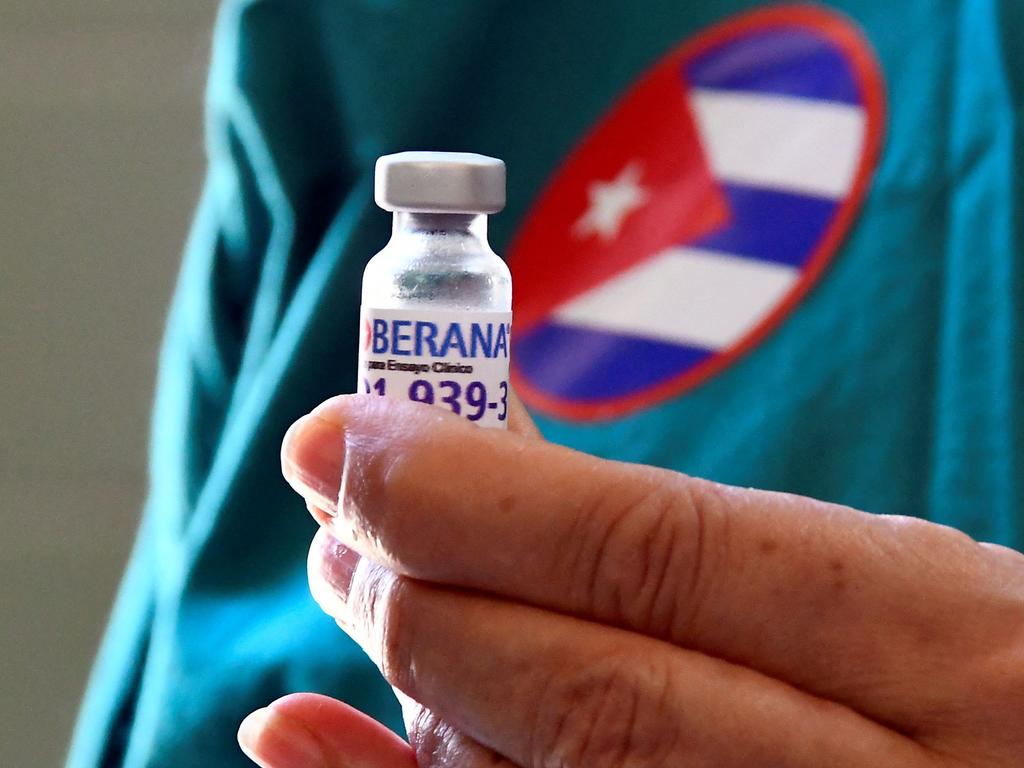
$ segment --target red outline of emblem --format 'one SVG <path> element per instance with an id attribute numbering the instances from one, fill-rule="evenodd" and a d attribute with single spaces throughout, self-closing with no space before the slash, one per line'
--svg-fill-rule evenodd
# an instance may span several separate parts
<path id="1" fill-rule="evenodd" d="M 549 415 L 577 421 L 589 421 L 613 419 L 659 403 L 697 386 L 728 367 L 760 343 L 799 303 L 819 278 L 837 251 L 860 209 L 879 159 L 886 106 L 884 80 L 872 47 L 855 22 L 834 11 L 810 5 L 792 5 L 761 9 L 728 19 L 700 33 L 657 61 L 644 74 L 664 65 L 665 59 L 690 60 L 712 48 L 748 32 L 772 27 L 797 25 L 812 29 L 833 43 L 847 57 L 861 92 L 866 119 L 865 143 L 853 185 L 808 260 L 798 281 L 777 307 L 740 341 L 672 379 L 631 395 L 590 402 L 581 402 L 552 396 L 532 386 L 512 360 L 511 378 L 514 387 L 525 403 Z M 591 138 L 589 133 L 579 142 L 580 146 Z"/>

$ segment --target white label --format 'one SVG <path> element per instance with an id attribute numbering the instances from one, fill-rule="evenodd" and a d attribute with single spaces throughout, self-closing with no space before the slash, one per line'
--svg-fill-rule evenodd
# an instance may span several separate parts
<path id="1" fill-rule="evenodd" d="M 505 428 L 507 424 L 509 387 L 508 380 L 512 312 L 439 311 L 427 309 L 378 309 L 362 306 L 357 391 L 441 406 L 482 426 Z"/>

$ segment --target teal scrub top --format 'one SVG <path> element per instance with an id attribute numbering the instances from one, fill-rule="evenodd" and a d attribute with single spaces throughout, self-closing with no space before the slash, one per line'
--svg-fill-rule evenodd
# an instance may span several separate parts
<path id="1" fill-rule="evenodd" d="M 279 444 L 288 424 L 330 395 L 353 390 L 362 266 L 388 238 L 390 219 L 372 204 L 372 170 L 376 156 L 405 149 L 467 150 L 502 157 L 509 167 L 508 208 L 492 219 L 491 242 L 510 259 L 516 286 L 541 284 L 544 271 L 562 269 L 557 252 L 540 260 L 523 249 L 533 216 L 543 223 L 544 189 L 589 160 L 578 152 L 598 123 L 675 51 L 687 45 L 687 75 L 730 88 L 730 78 L 763 67 L 765 49 L 736 73 L 709 65 L 696 74 L 696 57 L 722 23 L 744 30 L 743 15 L 764 5 L 743 0 L 533 1 L 225 0 L 217 24 L 207 99 L 208 176 L 186 252 L 162 350 L 151 446 L 151 489 L 135 547 L 86 696 L 68 762 L 72 768 L 247 765 L 234 740 L 243 716 L 286 692 L 312 690 L 340 697 L 399 730 L 399 709 L 377 671 L 308 596 L 304 558 L 315 526 L 279 474 Z M 601 412 L 551 406 L 541 392 L 528 400 L 547 439 L 606 457 L 657 464 L 728 483 L 795 492 L 880 513 L 910 514 L 953 525 L 981 539 L 1024 547 L 1024 408 L 1021 404 L 1024 272 L 1020 217 L 1024 155 L 1024 5 L 1010 0 L 844 0 L 813 8 L 830 15 L 876 73 L 877 155 L 862 168 L 863 188 L 813 282 L 741 353 L 722 356 L 698 378 Z M 521 341 L 524 378 L 557 390 L 525 334 Z M 820 69 L 797 66 L 795 99 L 808 97 Z M 643 119 L 626 115 L 624 141 L 643 143 Z M 560 402 L 584 403 L 593 394 L 567 386 Z M 783 235 L 806 220 L 786 208 Z M 759 248 L 773 222 L 746 231 Z M 664 362 L 656 344 L 642 353 L 644 365 Z M 863 106 L 864 94 L 854 89 L 846 100 Z"/>

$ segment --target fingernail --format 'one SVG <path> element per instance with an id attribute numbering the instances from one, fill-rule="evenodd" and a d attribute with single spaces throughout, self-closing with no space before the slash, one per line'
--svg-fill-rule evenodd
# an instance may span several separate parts
<path id="1" fill-rule="evenodd" d="M 290 427 L 283 440 L 281 455 L 282 473 L 291 486 L 309 502 L 330 515 L 336 515 L 338 498 L 344 459 L 344 435 L 338 425 L 313 414 L 308 414 L 297 421 Z"/>
<path id="2" fill-rule="evenodd" d="M 244 718 L 239 727 L 236 739 L 245 755 L 255 762 L 260 763 L 258 751 L 260 739 L 270 715 L 268 708 L 263 708 L 254 711 Z"/>
<path id="3" fill-rule="evenodd" d="M 298 765 L 307 768 L 326 768 L 329 764 L 322 746 L 307 728 L 300 723 L 280 714 L 270 706 L 253 712 L 242 721 L 237 736 L 238 742 L 245 755 L 263 768 L 293 768 Z"/>
<path id="4" fill-rule="evenodd" d="M 347 599 L 350 592 L 353 576 L 360 559 L 359 553 L 345 546 L 328 533 L 324 533 L 320 543 L 320 572 L 324 580 L 343 601 Z"/>

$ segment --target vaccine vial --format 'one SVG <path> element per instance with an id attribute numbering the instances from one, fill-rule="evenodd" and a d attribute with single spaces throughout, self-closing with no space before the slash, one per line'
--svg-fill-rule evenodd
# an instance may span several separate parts
<path id="1" fill-rule="evenodd" d="M 357 391 L 440 406 L 482 426 L 506 428 L 508 416 L 508 379 L 511 332 L 511 275 L 504 261 L 490 248 L 487 239 L 487 215 L 501 210 L 505 203 L 505 166 L 502 160 L 470 153 L 406 152 L 380 157 L 376 164 L 375 203 L 394 214 L 391 240 L 368 262 L 363 275 Z"/>

